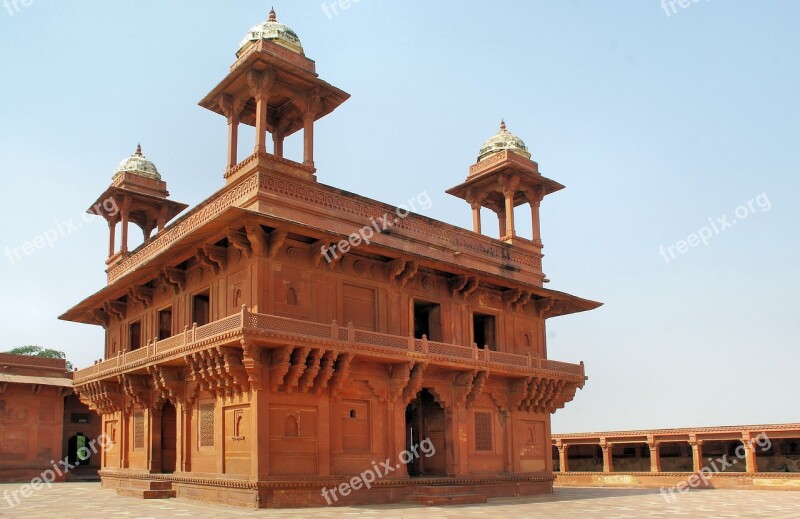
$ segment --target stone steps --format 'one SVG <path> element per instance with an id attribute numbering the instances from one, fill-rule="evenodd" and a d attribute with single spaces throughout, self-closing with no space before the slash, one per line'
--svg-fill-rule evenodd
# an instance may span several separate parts
<path id="1" fill-rule="evenodd" d="M 126 485 L 117 489 L 117 494 L 121 496 L 134 497 L 145 499 L 166 499 L 176 497 L 176 492 L 172 488 L 172 484 L 170 481 L 152 480 L 129 480 Z"/>
<path id="2" fill-rule="evenodd" d="M 460 485 L 424 485 L 416 488 L 414 493 L 405 498 L 407 503 L 431 506 L 454 505 L 473 504 L 486 503 L 487 499 L 485 495 L 475 493 L 471 487 Z"/>

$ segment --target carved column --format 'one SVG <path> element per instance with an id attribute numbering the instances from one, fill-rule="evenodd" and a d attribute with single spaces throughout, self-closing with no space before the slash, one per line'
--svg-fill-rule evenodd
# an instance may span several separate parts
<path id="1" fill-rule="evenodd" d="M 256 101 L 256 128 L 255 153 L 266 153 L 266 136 L 268 125 L 268 106 L 270 90 L 274 83 L 274 71 L 269 70 L 264 72 L 250 71 L 248 78 L 248 83 L 250 88 L 251 94 Z"/>
<path id="2" fill-rule="evenodd" d="M 608 473 L 613 472 L 613 444 L 605 442 L 602 438 L 600 446 L 601 446 L 603 458 L 603 472 Z"/>
<path id="3" fill-rule="evenodd" d="M 228 169 L 234 167 L 238 162 L 238 132 L 240 121 L 240 113 L 242 105 L 241 100 L 237 99 L 227 94 L 222 97 L 220 104 L 223 112 L 227 119 L 228 125 L 228 154 L 227 165 Z"/>
<path id="4" fill-rule="evenodd" d="M 496 213 L 498 214 L 499 228 L 499 237 L 502 239 L 507 233 L 507 222 L 505 209 L 501 209 Z"/>
<path id="5" fill-rule="evenodd" d="M 283 158 L 284 154 L 283 150 L 284 138 L 282 134 L 282 130 L 279 123 L 277 123 L 273 132 L 273 148 L 275 157 Z"/>
<path id="6" fill-rule="evenodd" d="M 472 209 L 473 227 L 474 232 L 481 234 L 481 215 L 480 211 L 482 206 L 477 202 L 473 202 L 471 205 Z"/>
<path id="7" fill-rule="evenodd" d="M 756 455 L 755 446 L 753 442 L 749 437 L 750 436 L 745 436 L 741 441 L 745 449 L 746 473 L 750 474 L 754 474 L 758 472 L 757 458 Z"/>
<path id="8" fill-rule="evenodd" d="M 562 444 L 564 445 L 557 446 L 558 450 L 559 458 L 559 472 L 564 473 L 569 471 L 568 454 L 568 450 L 569 444 Z"/>
<path id="9" fill-rule="evenodd" d="M 661 463 L 659 449 L 659 444 L 656 442 L 649 442 L 648 444 L 650 451 L 650 471 L 655 473 L 656 472 L 661 472 Z"/>
<path id="10" fill-rule="evenodd" d="M 702 440 L 690 440 L 689 443 L 692 449 L 693 463 L 693 472 L 699 472 L 702 467 Z"/>
<path id="11" fill-rule="evenodd" d="M 313 147 L 314 133 L 314 113 L 309 112 L 304 115 L 303 119 L 304 129 L 304 164 L 310 167 L 314 167 Z"/>
<path id="12" fill-rule="evenodd" d="M 158 409 L 150 408 L 147 414 L 148 422 L 149 449 L 148 458 L 148 471 L 151 473 L 161 473 L 162 469 L 161 460 L 162 462 L 161 441 L 161 424 L 162 410 Z"/>
<path id="13" fill-rule="evenodd" d="M 115 252 L 116 219 L 108 221 L 109 229 L 109 257 L 113 256 Z"/>
<path id="14" fill-rule="evenodd" d="M 130 418 L 130 414 L 123 409 L 120 413 L 119 440 L 115 447 L 120 449 L 120 468 L 124 469 L 129 468 L 129 462 L 130 436 L 129 432 Z"/>
<path id="15" fill-rule="evenodd" d="M 526 196 L 530 205 L 532 224 L 532 241 L 537 246 L 542 247 L 540 219 L 540 204 L 542 197 L 539 190 L 531 190 L 526 192 Z"/>
<path id="16" fill-rule="evenodd" d="M 514 215 L 514 200 L 515 190 L 510 189 L 503 192 L 505 200 L 506 231 L 507 235 L 511 237 L 515 236 Z"/>
<path id="17" fill-rule="evenodd" d="M 128 252 L 128 228 L 129 218 L 130 202 L 131 204 L 130 198 L 124 197 L 123 199 L 121 213 L 122 230 L 121 233 L 121 252 Z"/>

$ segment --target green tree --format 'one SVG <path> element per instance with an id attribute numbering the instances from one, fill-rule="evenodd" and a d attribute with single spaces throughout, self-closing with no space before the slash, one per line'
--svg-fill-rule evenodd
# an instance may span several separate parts
<path id="1" fill-rule="evenodd" d="M 44 348 L 36 345 L 28 345 L 14 348 L 4 353 L 17 355 L 21 355 L 51 358 L 66 359 L 66 356 L 64 352 L 48 348 Z M 70 361 L 66 361 L 66 367 L 67 371 L 73 371 L 73 366 Z"/>

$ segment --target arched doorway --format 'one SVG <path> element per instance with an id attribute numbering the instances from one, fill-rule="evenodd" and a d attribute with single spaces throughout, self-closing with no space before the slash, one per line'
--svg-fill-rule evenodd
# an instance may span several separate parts
<path id="1" fill-rule="evenodd" d="M 423 389 L 418 393 L 416 398 L 409 403 L 406 409 L 406 450 L 412 454 L 411 459 L 407 466 L 409 476 L 413 477 L 446 475 L 446 449 L 445 416 L 444 410 L 436 401 L 434 397 L 428 389 Z M 429 439 L 436 451 L 429 457 L 419 448 L 420 443 Z"/>
<path id="2" fill-rule="evenodd" d="M 173 473 L 176 469 L 177 445 L 177 416 L 175 407 L 168 401 L 162 406 L 161 419 L 161 473 Z"/>

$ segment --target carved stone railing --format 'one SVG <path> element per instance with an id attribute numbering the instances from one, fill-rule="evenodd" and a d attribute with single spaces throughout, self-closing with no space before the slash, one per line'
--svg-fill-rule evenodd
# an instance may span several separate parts
<path id="1" fill-rule="evenodd" d="M 357 225 L 370 225 L 370 217 L 377 221 L 383 216 L 397 213 L 397 207 L 345 192 L 332 187 L 270 172 L 254 171 L 246 174 L 244 178 L 222 189 L 192 209 L 138 248 L 109 266 L 107 277 L 108 284 L 113 284 L 171 248 L 174 244 L 188 236 L 232 207 L 238 207 L 259 194 L 270 195 L 304 204 L 309 211 L 309 217 L 314 219 L 314 210 L 328 212 L 336 215 L 342 222 L 351 222 Z M 511 265 L 522 271 L 541 275 L 542 265 L 542 256 L 528 247 L 521 247 L 442 222 L 412 213 L 396 220 L 392 230 L 426 243 L 449 250 L 475 254 L 489 264 Z M 236 166 L 229 174 L 259 159 L 259 155 L 255 154 Z M 270 157 L 271 161 L 282 165 L 281 159 Z"/>
<path id="2" fill-rule="evenodd" d="M 76 372 L 74 378 L 76 386 L 92 380 L 176 358 L 217 345 L 222 341 L 233 342 L 247 338 L 267 339 L 272 337 L 281 341 L 324 343 L 335 349 L 363 355 L 384 357 L 388 360 L 398 359 L 439 361 L 444 363 L 457 364 L 466 368 L 522 373 L 545 371 L 582 382 L 585 378 L 583 363 L 573 364 L 545 359 L 536 356 L 515 354 L 482 348 L 430 341 L 425 336 L 421 339 L 358 329 L 351 323 L 343 327 L 335 321 L 327 324 L 251 312 L 243 306 L 241 312 L 199 327 L 187 327 L 182 333 L 163 340 L 148 342 L 144 347 L 123 353 Z"/>

